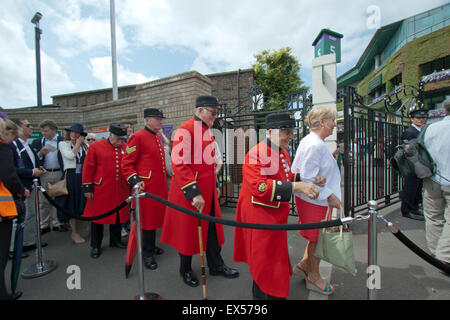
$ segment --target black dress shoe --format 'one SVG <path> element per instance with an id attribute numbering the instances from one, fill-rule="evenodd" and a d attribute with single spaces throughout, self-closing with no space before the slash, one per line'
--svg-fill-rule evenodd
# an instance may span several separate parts
<path id="1" fill-rule="evenodd" d="M 99 257 L 101 254 L 101 249 L 99 248 L 93 248 L 92 247 L 91 252 L 90 254 L 91 258 L 95 259 Z"/>
<path id="2" fill-rule="evenodd" d="M 125 249 L 127 248 L 127 245 L 122 243 L 123 242 L 113 242 L 115 243 L 110 243 L 110 247 L 114 248 L 118 248 Z"/>
<path id="3" fill-rule="evenodd" d="M 35 250 L 37 247 L 37 245 L 35 244 L 31 245 L 25 246 L 23 248 L 23 252 L 32 251 L 30 250 Z M 48 244 L 49 243 L 41 242 L 41 247 L 43 248 L 47 246 Z"/>
<path id="4" fill-rule="evenodd" d="M 153 270 L 157 269 L 158 266 L 156 261 L 153 256 L 149 257 L 143 257 L 143 259 L 145 267 L 151 270 Z"/>
<path id="5" fill-rule="evenodd" d="M 156 247 L 155 248 L 154 254 L 155 253 L 157 255 L 161 255 L 165 252 L 162 248 Z"/>
<path id="6" fill-rule="evenodd" d="M 190 272 L 180 273 L 183 278 L 184 283 L 188 285 L 189 286 L 193 287 L 197 287 L 199 285 L 199 281 L 198 280 L 192 272 L 193 271 L 188 271 Z"/>
<path id="7" fill-rule="evenodd" d="M 420 214 L 412 212 L 406 212 L 401 214 L 403 215 L 401 216 L 408 218 L 420 221 L 424 221 L 424 216 Z"/>
<path id="8" fill-rule="evenodd" d="M 227 266 L 224 265 L 216 269 L 210 269 L 209 271 L 210 275 L 214 276 L 221 275 L 227 278 L 235 278 L 239 276 L 239 272 L 235 269 L 227 267 Z"/>

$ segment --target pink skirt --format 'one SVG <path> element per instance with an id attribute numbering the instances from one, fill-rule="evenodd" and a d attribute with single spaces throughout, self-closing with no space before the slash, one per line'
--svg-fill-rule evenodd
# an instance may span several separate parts
<path id="1" fill-rule="evenodd" d="M 325 219 L 327 211 L 328 206 L 322 206 L 310 203 L 301 199 L 297 197 L 295 199 L 299 220 L 299 224 L 320 222 Z M 318 242 L 318 233 L 320 229 L 309 229 L 307 230 L 299 230 L 300 235 L 306 239 L 312 242 Z"/>

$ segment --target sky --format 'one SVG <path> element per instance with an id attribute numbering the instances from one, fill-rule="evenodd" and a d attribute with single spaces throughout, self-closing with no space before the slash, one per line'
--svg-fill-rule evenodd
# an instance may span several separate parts
<path id="1" fill-rule="evenodd" d="M 251 68 L 255 61 L 255 55 L 265 49 L 274 50 L 289 46 L 301 65 L 301 77 L 307 86 L 311 87 L 311 64 L 314 57 L 312 42 L 323 27 L 344 34 L 341 44 L 342 61 L 337 68 L 338 77 L 354 66 L 372 38 L 377 28 L 444 4 L 449 1 L 387 0 L 374 1 L 360 0 L 317 0 L 313 1 L 297 0 L 128 0 L 115 0 L 117 62 L 119 86 L 142 83 L 194 70 L 204 74 L 216 73 Z M 43 16 L 40 22 L 42 32 L 40 44 L 43 104 L 52 104 L 52 95 L 57 95 L 112 87 L 110 12 L 110 0 L 0 0 L 0 106 L 6 109 L 33 106 L 37 105 L 36 80 L 35 32 L 31 19 L 39 11 Z"/>

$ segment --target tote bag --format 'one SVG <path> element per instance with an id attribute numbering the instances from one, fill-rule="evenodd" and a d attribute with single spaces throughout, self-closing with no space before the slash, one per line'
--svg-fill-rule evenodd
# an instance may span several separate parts
<path id="1" fill-rule="evenodd" d="M 353 240 L 352 233 L 348 228 L 344 228 L 342 225 L 338 227 L 320 229 L 315 253 L 315 257 L 328 262 L 350 273 L 355 276 L 356 272 L 354 254 Z M 325 222 L 332 218 L 331 217 L 332 208 L 328 208 Z M 341 220 L 343 217 L 342 210 L 338 209 Z M 335 230 L 339 227 L 339 231 Z"/>

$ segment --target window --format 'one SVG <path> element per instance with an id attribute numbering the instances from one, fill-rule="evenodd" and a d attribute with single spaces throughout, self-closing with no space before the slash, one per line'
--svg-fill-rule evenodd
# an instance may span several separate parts
<path id="1" fill-rule="evenodd" d="M 383 100 L 386 92 L 385 89 L 385 84 L 382 84 L 376 88 L 369 94 L 368 98 L 369 106 L 377 103 Z"/>
<path id="2" fill-rule="evenodd" d="M 397 87 L 401 85 L 402 83 L 402 75 L 401 73 L 397 75 L 390 80 L 392 87 L 396 88 Z"/>
<path id="3" fill-rule="evenodd" d="M 445 57 L 437 59 L 433 61 L 420 65 L 421 75 L 424 76 L 437 72 L 444 70 L 450 69 L 450 55 Z"/>

